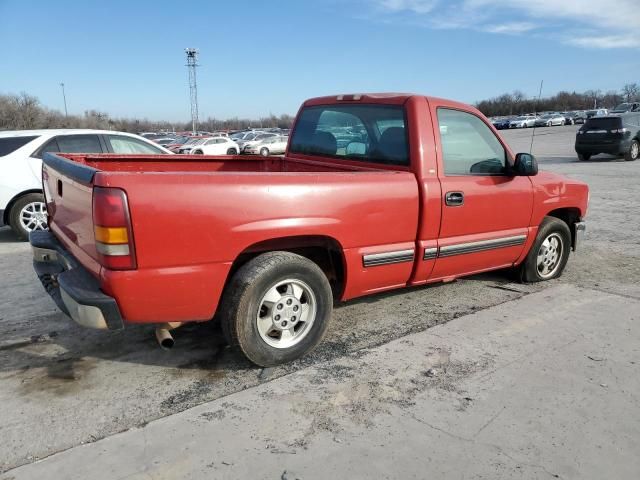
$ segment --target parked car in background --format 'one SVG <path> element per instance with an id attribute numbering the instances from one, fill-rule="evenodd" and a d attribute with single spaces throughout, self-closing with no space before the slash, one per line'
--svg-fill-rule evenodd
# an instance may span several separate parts
<path id="1" fill-rule="evenodd" d="M 602 153 L 624 156 L 625 160 L 630 161 L 636 160 L 640 153 L 640 113 L 633 112 L 590 118 L 578 131 L 576 135 L 575 150 L 580 160 L 588 160 L 591 156 Z"/>
<path id="2" fill-rule="evenodd" d="M 497 118 L 492 120 L 493 125 L 497 130 L 508 129 L 510 128 L 510 124 L 512 120 L 512 118 L 506 117 L 504 118 Z"/>
<path id="3" fill-rule="evenodd" d="M 164 137 L 162 138 L 152 139 L 153 142 L 157 144 L 161 145 L 164 147 L 168 147 L 166 146 L 172 144 L 175 142 L 175 138 L 171 137 Z"/>
<path id="4" fill-rule="evenodd" d="M 187 136 L 176 136 L 171 143 L 164 145 L 164 147 L 168 149 L 174 153 L 178 152 L 179 148 L 192 138 L 193 137 Z"/>
<path id="5" fill-rule="evenodd" d="M 271 137 L 268 137 L 258 141 L 255 143 L 245 147 L 244 153 L 251 154 L 259 154 L 264 157 L 274 154 L 284 154 L 286 150 L 288 139 L 286 136 L 275 136 Z"/>
<path id="6" fill-rule="evenodd" d="M 36 232 L 31 237 L 34 270 L 60 309 L 82 326 L 118 330 L 129 324 L 157 324 L 156 338 L 171 341 L 170 330 L 186 322 L 218 320 L 228 343 L 263 368 L 295 360 L 319 345 L 329 326 L 334 302 L 398 288 L 452 280 L 481 272 L 509 268 L 524 282 L 541 282 L 561 276 L 573 249 L 580 248 L 588 202 L 588 185 L 548 171 L 539 172 L 535 158 L 528 153 L 515 154 L 475 107 L 432 97 L 388 94 L 312 98 L 300 108 L 286 156 L 278 161 L 223 158 L 193 163 L 179 158 L 134 158 L 121 160 L 47 155 L 43 175 L 50 195 L 51 232 Z M 332 133 L 357 124 L 369 133 L 365 141 L 340 150 Z M 59 190 L 75 200 L 69 203 Z"/>
<path id="7" fill-rule="evenodd" d="M 568 114 L 572 119 L 574 124 L 583 124 L 586 120 L 586 112 L 584 111 L 571 111 L 573 112 L 568 112 Z"/>
<path id="8" fill-rule="evenodd" d="M 567 123 L 564 115 L 556 113 L 549 113 L 541 116 L 537 118 L 534 122 L 534 126 L 538 127 L 563 126 Z"/>
<path id="9" fill-rule="evenodd" d="M 604 109 L 600 108 L 602 109 L 595 109 L 586 111 L 586 118 L 588 119 L 594 117 L 599 117 L 604 116 L 608 114 L 608 109 Z"/>
<path id="10" fill-rule="evenodd" d="M 235 138 L 234 140 L 239 146 L 241 154 L 243 150 L 246 142 L 252 141 L 256 139 L 259 135 L 266 133 L 262 131 L 246 131 L 248 132 L 243 132 L 242 136 L 239 138 Z"/>
<path id="11" fill-rule="evenodd" d="M 618 113 L 633 112 L 640 111 L 640 102 L 626 102 L 616 106 L 613 110 L 610 111 L 610 113 Z"/>
<path id="12" fill-rule="evenodd" d="M 278 136 L 278 134 L 274 133 L 261 132 L 256 134 L 254 136 L 244 140 L 238 143 L 241 149 L 241 153 L 245 152 L 246 149 L 265 139 Z"/>
<path id="13" fill-rule="evenodd" d="M 510 121 L 509 128 L 524 128 L 533 127 L 537 118 L 538 117 L 532 116 L 520 116 L 515 118 Z"/>
<path id="14" fill-rule="evenodd" d="M 21 240 L 27 240 L 30 231 L 47 229 L 47 213 L 42 190 L 42 157 L 47 152 L 83 153 L 154 154 L 170 154 L 170 151 L 140 136 L 122 132 L 82 129 L 50 129 L 44 130 L 0 131 L 0 226 L 8 224 Z"/>
<path id="15" fill-rule="evenodd" d="M 572 125 L 576 122 L 575 121 L 572 115 L 572 112 L 561 112 L 560 114 L 564 117 L 565 121 L 565 125 Z"/>
<path id="16" fill-rule="evenodd" d="M 182 154 L 190 154 L 193 148 L 204 143 L 209 137 L 205 137 L 200 136 L 196 137 L 193 137 L 186 142 L 181 146 L 179 148 L 177 153 Z"/>
<path id="17" fill-rule="evenodd" d="M 237 155 L 240 151 L 238 144 L 228 137 L 214 137 L 205 139 L 202 143 L 198 143 L 191 151 L 192 154 L 219 155 Z"/>

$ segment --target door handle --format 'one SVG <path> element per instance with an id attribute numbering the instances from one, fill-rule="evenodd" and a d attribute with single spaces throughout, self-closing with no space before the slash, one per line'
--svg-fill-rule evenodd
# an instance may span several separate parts
<path id="1" fill-rule="evenodd" d="M 445 204 L 448 206 L 460 206 L 464 204 L 464 196 L 463 192 L 457 192 L 453 191 L 455 192 L 447 192 L 445 196 Z"/>

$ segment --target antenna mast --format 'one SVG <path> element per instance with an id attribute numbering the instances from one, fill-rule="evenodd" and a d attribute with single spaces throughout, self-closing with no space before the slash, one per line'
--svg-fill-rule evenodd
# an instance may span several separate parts
<path id="1" fill-rule="evenodd" d="M 197 132 L 198 124 L 198 108 L 197 87 L 196 68 L 199 66 L 197 62 L 198 54 L 198 50 L 194 48 L 186 48 L 185 51 L 187 58 L 187 63 L 186 65 L 188 69 L 189 79 L 190 102 L 192 125 L 192 132 L 195 136 Z"/>
<path id="2" fill-rule="evenodd" d="M 534 110 L 534 117 L 537 117 L 537 114 L 538 104 L 541 98 L 541 96 L 543 85 L 543 80 L 541 80 L 538 98 L 537 99 L 535 103 Z M 531 155 L 533 146 L 536 126 L 534 120 L 534 123 L 529 154 L 530 152 Z"/>

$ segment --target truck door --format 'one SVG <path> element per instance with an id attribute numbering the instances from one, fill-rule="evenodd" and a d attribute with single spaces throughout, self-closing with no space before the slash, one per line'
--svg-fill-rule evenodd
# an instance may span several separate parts
<path id="1" fill-rule="evenodd" d="M 434 125 L 439 177 L 441 185 L 441 219 L 437 255 L 429 280 L 433 281 L 498 268 L 511 266 L 521 254 L 528 235 L 533 203 L 533 188 L 529 177 L 509 175 L 506 168 L 511 156 L 510 152 L 484 120 L 474 112 L 429 102 Z"/>

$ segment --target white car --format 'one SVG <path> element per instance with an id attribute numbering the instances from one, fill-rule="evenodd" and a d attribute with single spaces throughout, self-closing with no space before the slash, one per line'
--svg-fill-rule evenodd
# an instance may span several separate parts
<path id="1" fill-rule="evenodd" d="M 214 138 L 209 138 L 193 147 L 191 151 L 192 154 L 219 155 L 239 155 L 240 149 L 237 143 L 228 137 L 212 137 Z"/>
<path id="2" fill-rule="evenodd" d="M 191 154 L 193 149 L 198 146 L 206 142 L 210 137 L 197 137 L 195 138 L 191 138 L 178 149 L 178 154 Z"/>
<path id="3" fill-rule="evenodd" d="M 250 154 L 259 154 L 262 156 L 268 156 L 272 154 L 284 154 L 286 150 L 288 141 L 288 137 L 282 136 L 271 137 L 265 138 L 245 148 L 244 152 Z"/>
<path id="4" fill-rule="evenodd" d="M 537 118 L 533 116 L 521 116 L 513 119 L 509 124 L 509 128 L 524 128 L 533 127 Z"/>
<path id="5" fill-rule="evenodd" d="M 36 230 L 45 230 L 47 226 L 47 213 L 42 190 L 41 172 L 43 155 L 47 152 L 86 153 L 153 154 L 171 154 L 172 152 L 140 136 L 122 132 L 82 129 L 50 129 L 44 130 L 0 131 L 0 226 L 9 224 L 19 237 L 24 240 L 28 239 L 29 232 Z"/>
<path id="6" fill-rule="evenodd" d="M 277 134 L 273 133 L 260 132 L 254 136 L 247 139 L 239 143 L 241 149 L 241 153 L 246 153 L 247 149 L 267 138 L 270 138 L 278 136 Z"/>

